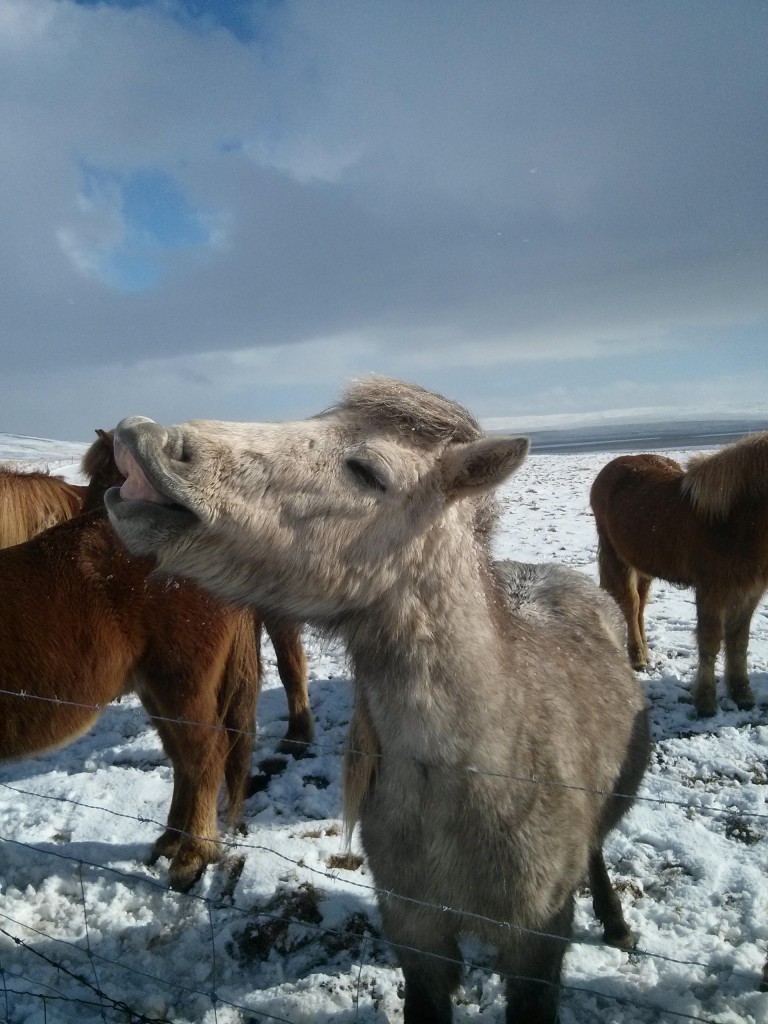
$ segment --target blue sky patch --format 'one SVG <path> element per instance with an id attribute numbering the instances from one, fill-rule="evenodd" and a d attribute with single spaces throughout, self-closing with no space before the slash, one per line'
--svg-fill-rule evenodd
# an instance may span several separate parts
<path id="1" fill-rule="evenodd" d="M 121 290 L 134 291 L 150 289 L 158 283 L 169 265 L 172 253 L 200 247 L 209 244 L 210 234 L 202 214 L 192 206 L 179 185 L 168 174 L 156 169 L 144 169 L 122 174 L 88 165 L 82 165 L 82 195 L 91 218 L 100 220 L 102 239 L 91 244 L 89 262 L 101 279 Z"/>
<path id="2" fill-rule="evenodd" d="M 260 4 L 252 0 L 165 0 L 161 2 L 157 0 L 73 0 L 77 4 L 85 7 L 108 6 L 130 9 L 141 7 L 149 7 L 171 18 L 190 30 L 204 32 L 219 27 L 229 30 L 240 42 L 247 43 L 256 38 L 258 7 L 273 7 L 276 0 L 261 0 Z"/>

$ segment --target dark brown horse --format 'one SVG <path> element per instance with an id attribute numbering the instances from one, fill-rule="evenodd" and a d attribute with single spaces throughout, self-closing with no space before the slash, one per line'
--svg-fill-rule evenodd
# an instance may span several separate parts
<path id="1" fill-rule="evenodd" d="M 644 628 L 644 610 L 651 581 L 656 577 L 696 590 L 698 663 L 693 699 L 698 715 L 709 716 L 717 713 L 715 661 L 723 640 L 725 651 L 725 684 L 728 693 L 740 709 L 752 708 L 755 699 L 748 679 L 746 658 L 751 617 L 768 584 L 768 432 L 748 436 L 712 454 L 694 457 L 685 469 L 669 458 L 656 454 L 625 455 L 612 460 L 598 474 L 589 494 L 599 537 L 598 558 L 601 585 L 618 601 L 628 625 L 628 653 L 635 669 L 647 666 L 650 656 Z"/>
<path id="2" fill-rule="evenodd" d="M 29 756 L 67 744 L 92 728 L 104 705 L 130 690 L 138 694 L 159 733 L 174 770 L 174 790 L 166 830 L 154 845 L 151 860 L 171 857 L 170 878 L 175 888 L 187 888 L 218 855 L 217 794 L 225 781 L 231 822 L 238 817 L 248 782 L 260 671 L 259 646 L 261 615 L 215 601 L 190 582 L 154 579 L 154 560 L 131 557 L 113 531 L 103 508 L 104 487 L 123 481 L 112 459 L 112 434 L 102 432 L 83 460 L 83 469 L 90 478 L 84 512 L 0 554 L 0 760 Z M 297 626 L 275 622 L 271 632 L 291 709 L 288 740 L 311 739 L 312 720 L 306 695 L 306 664 Z"/>

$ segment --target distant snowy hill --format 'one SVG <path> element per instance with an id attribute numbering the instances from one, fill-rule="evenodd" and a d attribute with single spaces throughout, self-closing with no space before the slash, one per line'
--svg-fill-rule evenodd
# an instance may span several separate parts
<path id="1" fill-rule="evenodd" d="M 560 415 L 485 419 L 483 427 L 491 433 L 519 433 L 531 438 L 533 450 L 544 452 L 580 451 L 649 450 L 664 448 L 702 448 L 727 444 L 748 433 L 768 430 L 768 416 L 729 416 L 673 419 L 647 418 L 648 413 L 628 411 L 624 413 L 607 413 L 604 417 L 570 414 Z M 19 461 L 70 475 L 70 470 L 77 474 L 80 460 L 91 441 L 71 442 L 0 433 L 0 463 Z"/>
<path id="2" fill-rule="evenodd" d="M 25 468 L 31 465 L 34 468 L 47 468 L 56 473 L 63 467 L 79 466 L 80 461 L 90 442 L 71 442 L 37 438 L 14 434 L 0 433 L 0 464 L 19 461 L 24 462 Z"/>
<path id="3" fill-rule="evenodd" d="M 522 417 L 504 419 L 500 418 L 485 420 L 482 425 L 491 433 L 521 433 L 531 438 L 533 449 L 541 452 L 576 451 L 650 450 L 664 448 L 702 448 L 727 444 L 748 433 L 768 430 L 768 416 L 662 419 L 649 419 L 639 414 L 634 420 L 626 413 L 625 420 L 608 416 L 600 420 L 573 416 L 532 417 L 527 421 Z"/>

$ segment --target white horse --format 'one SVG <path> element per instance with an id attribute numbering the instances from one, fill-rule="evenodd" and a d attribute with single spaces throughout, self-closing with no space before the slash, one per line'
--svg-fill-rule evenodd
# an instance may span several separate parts
<path id="1" fill-rule="evenodd" d="M 413 385 L 381 378 L 353 385 L 338 406 L 310 420 L 278 424 L 240 424 L 198 421 L 167 428 L 140 417 L 124 420 L 117 430 L 117 454 L 127 482 L 106 495 L 112 523 L 132 551 L 157 556 L 158 571 L 190 576 L 222 597 L 312 623 L 345 639 L 354 671 L 357 704 L 347 761 L 346 814 L 359 814 L 363 844 L 378 888 L 385 936 L 393 943 L 405 977 L 405 1024 L 445 1024 L 452 1019 L 451 996 L 462 977 L 458 939 L 471 933 L 495 946 L 507 984 L 507 1022 L 550 1024 L 556 1019 L 562 960 L 571 934 L 574 891 L 587 876 L 607 940 L 626 946 L 632 941 L 603 863 L 602 840 L 630 806 L 648 759 L 648 731 L 643 694 L 594 593 L 549 579 L 549 613 L 527 615 L 509 598 L 515 582 L 491 559 L 490 540 L 496 514 L 491 492 L 517 469 L 528 451 L 526 438 L 485 437 L 466 409 Z M 360 767 L 366 749 L 378 752 L 373 769 Z"/>

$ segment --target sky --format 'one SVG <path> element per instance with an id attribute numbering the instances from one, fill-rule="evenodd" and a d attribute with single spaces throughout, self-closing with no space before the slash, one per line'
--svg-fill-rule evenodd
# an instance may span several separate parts
<path id="1" fill-rule="evenodd" d="M 483 420 L 652 411 L 671 416 L 768 411 L 768 4 L 759 0 L 463 0 L 14 0 L 1 0 L 0 16 L 0 431 L 78 441 L 134 412 L 168 422 L 200 417 L 242 420 L 294 418 L 331 404 L 345 380 L 378 372 L 412 380 L 458 399 Z"/>

